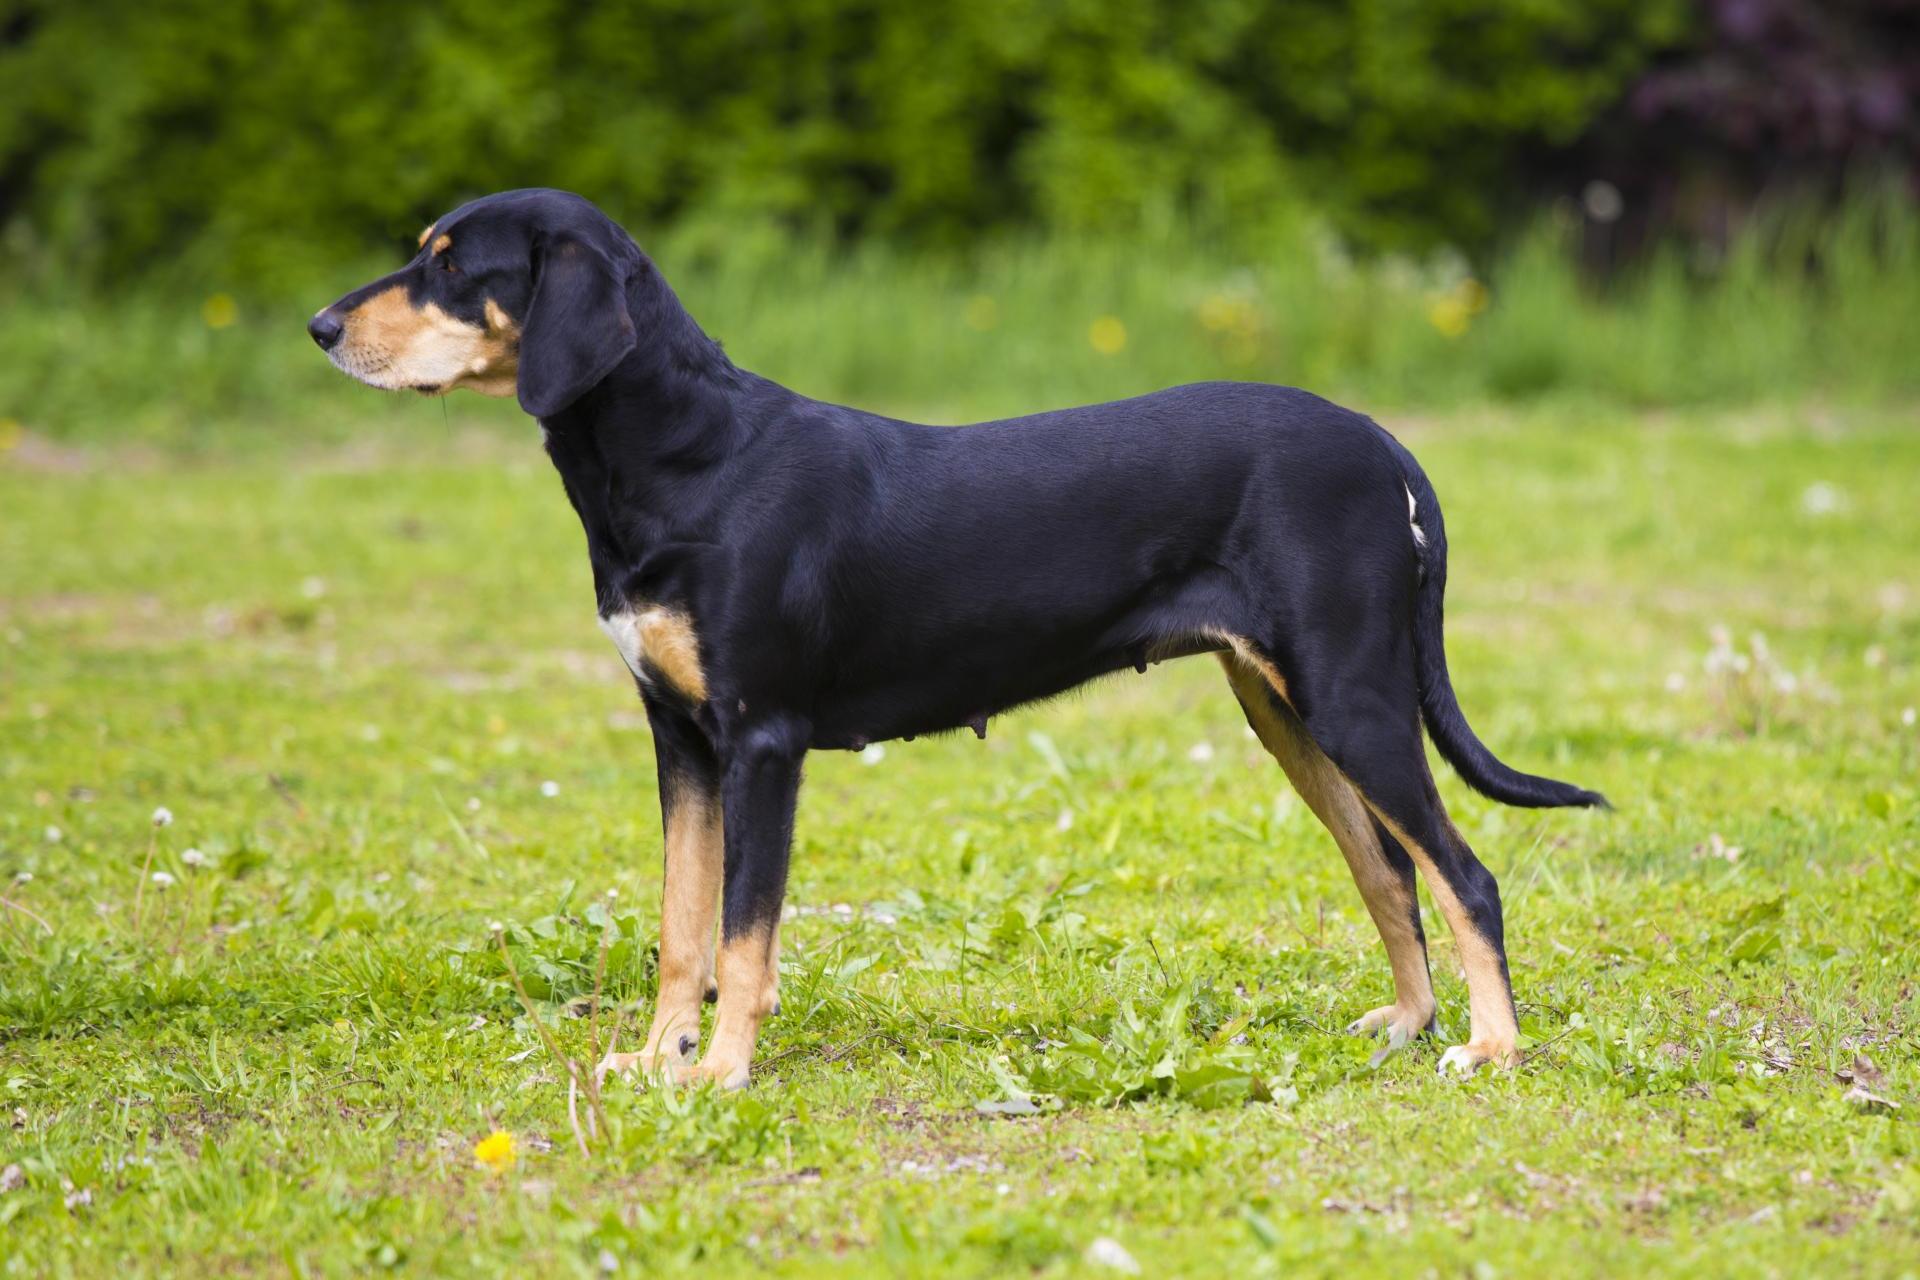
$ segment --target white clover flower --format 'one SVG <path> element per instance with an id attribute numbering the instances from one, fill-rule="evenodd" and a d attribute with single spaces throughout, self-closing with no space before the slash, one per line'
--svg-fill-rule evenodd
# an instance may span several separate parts
<path id="1" fill-rule="evenodd" d="M 1212 760 L 1214 756 L 1214 749 L 1211 743 L 1206 741 L 1202 741 L 1192 745 L 1187 754 L 1189 760 L 1198 763 L 1204 763 Z"/>
<path id="2" fill-rule="evenodd" d="M 1915 707 L 1907 706 L 1901 713 L 1900 718 L 1902 725 L 1910 728 L 1916 725 L 1917 716 Z"/>
<path id="3" fill-rule="evenodd" d="M 1810 485 L 1802 492 L 1800 504 L 1803 512 L 1809 516 L 1820 517 L 1830 515 L 1841 509 L 1845 501 L 1845 497 L 1841 490 L 1829 482 L 1819 481 Z"/>
<path id="4" fill-rule="evenodd" d="M 152 823 L 157 828 L 163 828 L 171 825 L 173 821 L 173 815 L 168 807 L 160 806 L 155 809 L 152 816 Z"/>
<path id="5" fill-rule="evenodd" d="M 1686 686 L 1686 680 L 1682 673 L 1675 671 L 1668 674 L 1665 680 L 1665 690 L 1673 695 L 1683 692 Z"/>
<path id="6" fill-rule="evenodd" d="M 204 854 L 196 848 L 188 848 L 180 855 L 182 863 L 190 867 L 199 867 L 205 865 L 207 860 Z"/>
<path id="7" fill-rule="evenodd" d="M 20 871 L 15 874 L 13 878 L 14 885 L 24 885 L 31 882 L 34 878 L 32 872 Z"/>
<path id="8" fill-rule="evenodd" d="M 327 584 L 323 578 L 316 576 L 310 576 L 303 580 L 300 587 L 301 594 L 307 599 L 314 600 L 322 598 L 327 593 Z"/>
<path id="9" fill-rule="evenodd" d="M 552 780 L 546 780 L 541 783 L 539 787 L 540 794 L 548 798 L 556 797 L 560 792 L 559 784 Z"/>
<path id="10" fill-rule="evenodd" d="M 1085 1261 L 1093 1267 L 1119 1272 L 1128 1275 L 1140 1275 L 1143 1268 L 1124 1246 L 1112 1238 L 1103 1236 L 1097 1238 L 1089 1244 L 1084 1254 Z"/>
<path id="11" fill-rule="evenodd" d="M 479 812 L 482 807 L 482 801 L 477 797 L 469 797 L 466 802 L 466 811 L 475 813 Z"/>
<path id="12" fill-rule="evenodd" d="M 886 750 L 884 745 L 876 742 L 868 745 L 861 750 L 859 757 L 863 764 L 870 766 L 878 765 L 886 757 Z"/>
<path id="13" fill-rule="evenodd" d="M 176 878 L 170 873 L 164 870 L 152 872 L 151 881 L 159 888 L 164 889 L 171 886 L 176 882 Z"/>
<path id="14" fill-rule="evenodd" d="M 44 830 L 44 838 L 51 843 L 59 843 L 63 838 L 63 833 L 57 826 L 49 825 Z"/>

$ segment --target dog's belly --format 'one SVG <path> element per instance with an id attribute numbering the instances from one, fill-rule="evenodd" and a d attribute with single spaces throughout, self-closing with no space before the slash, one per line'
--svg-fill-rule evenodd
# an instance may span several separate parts
<path id="1" fill-rule="evenodd" d="M 1150 620 L 1137 613 L 1091 634 L 1054 634 L 1042 640 L 1019 636 L 916 651 L 914 660 L 900 661 L 896 655 L 874 655 L 873 661 L 843 666 L 841 678 L 819 694 L 814 709 L 814 747 L 855 750 L 870 742 L 968 728 L 984 736 L 987 720 L 1002 712 L 1059 695 L 1089 681 L 1171 658 L 1226 648 L 1214 627 L 1191 617 L 1174 621 L 1158 610 L 1159 616 Z"/>
<path id="2" fill-rule="evenodd" d="M 989 718 L 1018 706 L 1062 693 L 1080 684 L 1127 667 L 1131 660 L 1119 654 L 1100 654 L 1072 664 L 1051 665 L 1046 671 L 1024 671 L 1018 679 L 994 678 L 983 673 L 924 681 L 892 680 L 829 691 L 815 704 L 813 746 L 826 749 L 859 749 L 868 743 L 969 728 L 984 736 Z"/>

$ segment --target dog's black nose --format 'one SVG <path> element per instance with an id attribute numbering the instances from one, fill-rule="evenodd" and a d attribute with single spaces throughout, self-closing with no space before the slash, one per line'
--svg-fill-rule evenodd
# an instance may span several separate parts
<path id="1" fill-rule="evenodd" d="M 343 322 L 329 310 L 324 310 L 312 318 L 307 327 L 310 335 L 322 350 L 330 350 L 341 340 L 344 330 Z"/>

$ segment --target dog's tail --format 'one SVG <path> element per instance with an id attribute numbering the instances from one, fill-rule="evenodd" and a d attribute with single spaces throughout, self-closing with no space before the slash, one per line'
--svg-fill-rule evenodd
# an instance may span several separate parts
<path id="1" fill-rule="evenodd" d="M 1443 644 L 1443 601 L 1447 564 L 1447 546 L 1439 502 L 1421 467 L 1395 442 L 1403 463 L 1411 524 L 1420 566 L 1413 627 L 1420 699 L 1424 722 L 1440 753 L 1470 786 L 1493 799 L 1518 807 L 1611 807 L 1603 795 L 1562 781 L 1519 772 L 1498 759 L 1470 728 L 1452 687 Z"/>

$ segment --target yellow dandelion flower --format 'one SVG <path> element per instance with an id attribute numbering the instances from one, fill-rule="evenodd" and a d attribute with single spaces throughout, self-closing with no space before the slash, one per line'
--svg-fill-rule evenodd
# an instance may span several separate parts
<path id="1" fill-rule="evenodd" d="M 478 1164 L 497 1174 L 502 1173 L 514 1166 L 517 1161 L 517 1145 L 513 1134 L 503 1131 L 495 1131 L 475 1145 L 474 1155 Z"/>
<path id="2" fill-rule="evenodd" d="M 1127 333 L 1124 325 L 1118 317 L 1111 315 L 1102 315 L 1093 321 L 1088 332 L 1088 339 L 1093 348 L 1102 355 L 1115 356 L 1126 347 Z"/>
<path id="3" fill-rule="evenodd" d="M 964 311 L 964 319 L 969 328 L 982 332 L 987 332 L 997 327 L 999 317 L 997 301 L 994 297 L 984 294 L 975 294 L 967 301 Z"/>
<path id="4" fill-rule="evenodd" d="M 1446 338 L 1456 339 L 1464 335 L 1470 326 L 1472 317 L 1468 307 L 1457 294 L 1447 294 L 1431 300 L 1426 314 L 1433 328 Z"/>
<path id="5" fill-rule="evenodd" d="M 1234 326 L 1236 306 L 1234 300 L 1222 294 L 1213 294 L 1206 298 L 1199 306 L 1199 318 L 1204 328 L 1218 333 Z"/>
<path id="6" fill-rule="evenodd" d="M 217 330 L 229 327 L 236 322 L 238 314 L 237 302 L 230 294 L 222 292 L 209 296 L 203 303 L 202 310 L 203 320 L 209 328 Z"/>

